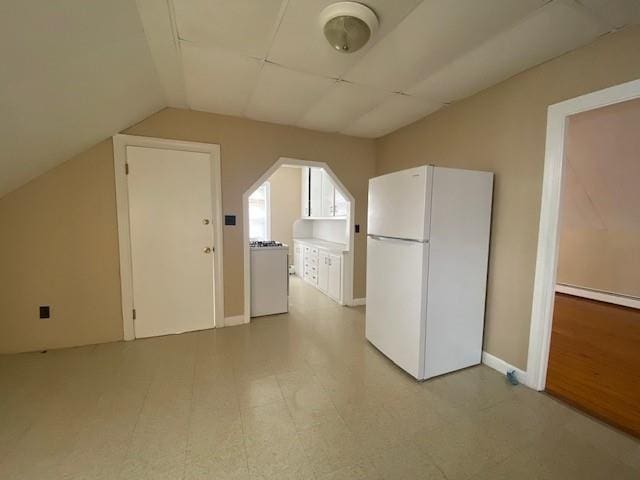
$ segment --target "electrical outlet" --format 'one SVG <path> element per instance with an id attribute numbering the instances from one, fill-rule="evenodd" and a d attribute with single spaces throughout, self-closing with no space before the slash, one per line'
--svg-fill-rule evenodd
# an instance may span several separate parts
<path id="1" fill-rule="evenodd" d="M 46 305 L 44 305 L 39 307 L 39 318 L 42 319 L 50 319 L 50 306 Z"/>

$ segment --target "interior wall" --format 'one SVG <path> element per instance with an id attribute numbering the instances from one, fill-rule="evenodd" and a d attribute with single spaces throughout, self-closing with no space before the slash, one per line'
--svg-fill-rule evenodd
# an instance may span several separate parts
<path id="1" fill-rule="evenodd" d="M 0 199 L 0 352 L 4 353 L 47 349 L 120 340 L 123 336 L 121 305 L 112 143 L 109 138 Z M 51 305 L 51 319 L 39 320 L 39 305 Z"/>
<path id="2" fill-rule="evenodd" d="M 315 238 L 331 242 L 348 244 L 347 231 L 347 220 L 312 220 L 313 224 L 313 238 Z"/>
<path id="3" fill-rule="evenodd" d="M 270 184 L 271 230 L 271 239 L 277 241 L 283 242 L 289 246 L 289 264 L 293 264 L 293 225 L 296 220 L 300 219 L 301 215 L 301 182 L 302 170 L 297 167 L 290 167 L 284 166 L 279 168 L 268 180 Z"/>
<path id="4" fill-rule="evenodd" d="M 361 225 L 361 232 L 354 236 L 354 298 L 365 297 L 366 233 L 368 177 L 375 176 L 375 144 L 373 140 L 319 132 L 221 115 L 180 109 L 166 108 L 123 132 L 129 134 L 210 143 L 221 144 L 222 203 L 224 214 L 233 214 L 237 216 L 236 226 L 223 226 L 224 263 L 225 317 L 242 315 L 244 298 L 243 283 L 242 194 L 281 157 L 293 158 L 327 163 L 349 191 L 354 195 L 356 203 L 355 223 Z"/>
<path id="5" fill-rule="evenodd" d="M 640 98 L 574 115 L 569 119 L 566 138 L 565 163 L 561 212 L 560 241 L 557 276 L 558 282 L 598 290 L 640 297 L 640 173 Z"/>
<path id="6" fill-rule="evenodd" d="M 552 104 L 640 77 L 640 27 L 633 27 L 601 38 L 593 43 L 529 70 L 377 140 L 377 173 L 380 174 L 424 164 L 495 171 L 494 199 L 484 346 L 486 351 L 522 369 L 526 369 L 544 161 L 547 106 Z"/>

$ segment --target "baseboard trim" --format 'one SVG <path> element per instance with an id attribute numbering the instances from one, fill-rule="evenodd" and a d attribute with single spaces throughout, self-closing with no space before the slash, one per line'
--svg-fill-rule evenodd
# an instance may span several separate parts
<path id="1" fill-rule="evenodd" d="M 227 327 L 240 325 L 246 323 L 245 320 L 245 316 L 243 315 L 235 315 L 237 316 L 225 317 L 224 322 L 224 326 Z"/>
<path id="2" fill-rule="evenodd" d="M 495 370 L 505 375 L 509 371 L 515 370 L 518 381 L 522 384 L 526 386 L 530 386 L 528 380 L 527 372 L 520 369 L 493 355 L 483 350 L 482 355 L 482 363 Z"/>
<path id="3" fill-rule="evenodd" d="M 366 305 L 366 298 L 354 298 L 351 303 L 350 306 L 361 306 Z"/>

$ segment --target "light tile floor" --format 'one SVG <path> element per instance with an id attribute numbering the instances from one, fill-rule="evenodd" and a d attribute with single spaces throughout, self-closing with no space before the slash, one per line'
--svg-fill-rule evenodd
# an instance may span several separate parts
<path id="1" fill-rule="evenodd" d="M 237 479 L 379 479 L 564 479 L 640 479 L 640 443 L 538 392 L 508 385 L 500 375 L 482 365 L 422 383 L 414 382 L 364 340 L 364 308 L 341 308 L 315 290 L 293 279 L 290 314 L 256 319 L 249 325 L 152 339 L 0 357 L 0 479 Z"/>

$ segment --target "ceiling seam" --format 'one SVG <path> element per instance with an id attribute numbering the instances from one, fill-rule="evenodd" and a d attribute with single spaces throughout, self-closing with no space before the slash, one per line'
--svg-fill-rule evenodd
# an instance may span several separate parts
<path id="1" fill-rule="evenodd" d="M 176 48 L 177 58 L 179 65 L 180 73 L 182 80 L 184 95 L 184 102 L 190 110 L 192 108 L 187 90 L 187 82 L 184 65 L 182 52 L 177 23 L 177 18 L 175 12 L 175 8 L 173 0 L 166 0 L 172 32 L 172 37 Z"/>
<path id="2" fill-rule="evenodd" d="M 374 48 L 380 42 L 389 35 L 398 29 L 401 24 L 425 1 L 421 0 L 416 3 L 414 7 L 407 12 L 396 24 L 396 25 L 382 36 L 377 39 L 367 50 L 367 53 Z M 341 80 L 367 56 L 363 55 L 359 60 L 354 63 L 351 67 L 342 74 L 339 78 Z M 379 18 L 380 23 L 382 26 L 382 19 Z"/>

